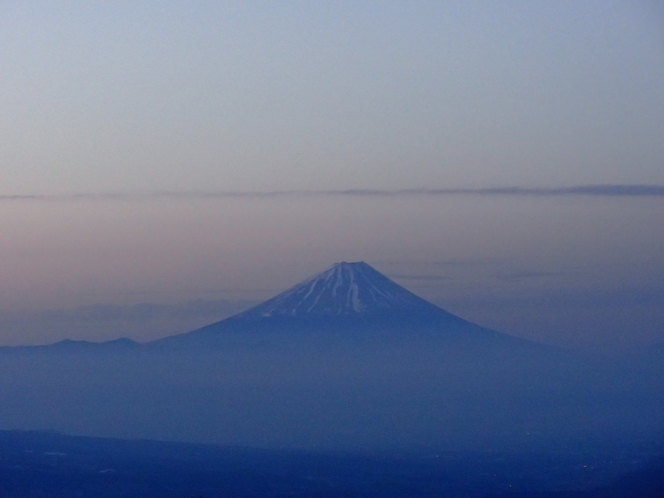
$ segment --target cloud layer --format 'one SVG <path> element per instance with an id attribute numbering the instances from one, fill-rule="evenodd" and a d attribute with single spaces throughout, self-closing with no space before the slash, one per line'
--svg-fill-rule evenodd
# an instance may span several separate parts
<path id="1" fill-rule="evenodd" d="M 137 201 L 167 199 L 262 198 L 289 197 L 325 197 L 329 196 L 376 197 L 441 196 L 466 195 L 489 196 L 521 196 L 542 197 L 575 196 L 608 197 L 664 197 L 664 185 L 580 185 L 565 187 L 521 187 L 517 186 L 482 188 L 468 188 L 432 189 L 424 188 L 391 190 L 379 189 L 313 190 L 236 191 L 165 191 L 126 193 L 79 193 L 58 195 L 38 194 L 0 195 L 0 201 L 93 201 L 97 200 L 112 201 Z"/>

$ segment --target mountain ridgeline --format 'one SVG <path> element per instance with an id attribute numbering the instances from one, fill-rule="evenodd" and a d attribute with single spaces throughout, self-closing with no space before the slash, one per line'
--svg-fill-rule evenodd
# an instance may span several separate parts
<path id="1" fill-rule="evenodd" d="M 340 263 L 251 309 L 197 330 L 143 344 L 122 340 L 98 344 L 68 341 L 47 347 L 0 348 L 0 429 L 51 429 L 79 435 L 170 440 L 262 447 L 359 450 L 448 448 L 503 449 L 519 447 L 564 448 L 593 441 L 604 444 L 663 444 L 664 373 L 660 362 L 624 362 L 604 359 L 533 343 L 475 325 L 432 304 L 401 287 L 365 263 Z"/>

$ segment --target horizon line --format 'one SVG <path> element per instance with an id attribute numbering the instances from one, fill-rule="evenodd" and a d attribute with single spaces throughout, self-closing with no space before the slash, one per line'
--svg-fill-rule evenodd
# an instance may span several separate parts
<path id="1" fill-rule="evenodd" d="M 523 187 L 519 186 L 474 188 L 442 188 L 378 189 L 338 189 L 328 190 L 300 189 L 261 191 L 172 191 L 165 190 L 137 192 L 103 192 L 56 194 L 0 194 L 0 201 L 88 201 L 103 200 L 136 201 L 155 199 L 197 199 L 242 198 L 295 197 L 328 197 L 341 196 L 364 197 L 446 196 L 451 195 L 504 196 L 552 197 L 561 196 L 620 197 L 664 197 L 664 185 L 624 184 L 582 185 L 563 187 Z"/>

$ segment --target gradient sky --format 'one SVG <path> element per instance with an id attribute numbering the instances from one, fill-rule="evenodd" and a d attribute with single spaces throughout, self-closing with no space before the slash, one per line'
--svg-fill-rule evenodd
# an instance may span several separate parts
<path id="1" fill-rule="evenodd" d="M 658 2 L 599 1 L 577 2 L 138 2 L 0 1 L 0 344 L 44 343 L 70 338 L 98 340 L 129 336 L 141 341 L 188 330 L 262 299 L 340 260 L 364 260 L 423 297 L 478 323 L 521 336 L 567 346 L 616 350 L 664 341 L 664 107 L 664 10 Z M 615 185 L 615 189 L 564 190 L 586 185 Z M 514 187 L 542 189 L 535 191 L 482 191 Z"/>

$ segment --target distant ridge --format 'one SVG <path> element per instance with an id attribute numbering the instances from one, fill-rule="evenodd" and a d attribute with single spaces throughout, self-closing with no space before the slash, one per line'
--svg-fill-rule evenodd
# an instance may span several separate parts
<path id="1" fill-rule="evenodd" d="M 26 352 L 27 353 L 37 352 L 70 353 L 75 354 L 87 352 L 97 352 L 101 353 L 110 352 L 123 352 L 137 350 L 141 348 L 142 344 L 128 338 L 121 338 L 100 342 L 65 339 L 55 343 L 43 345 L 13 346 L 0 346 L 0 353 Z"/>

